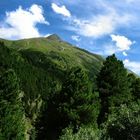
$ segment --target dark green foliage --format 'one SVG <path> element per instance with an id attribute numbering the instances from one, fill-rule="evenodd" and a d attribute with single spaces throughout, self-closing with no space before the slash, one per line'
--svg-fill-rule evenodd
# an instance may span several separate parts
<path id="1" fill-rule="evenodd" d="M 125 69 L 123 64 L 122 61 L 116 59 L 115 55 L 113 55 L 108 57 L 107 57 L 106 61 L 105 61 L 103 66 L 99 74 L 97 79 L 99 94 L 101 101 L 101 111 L 99 117 L 99 123 L 103 122 L 109 112 L 109 108 L 110 109 L 116 106 L 120 106 L 122 104 L 126 104 L 130 102 L 132 97 L 131 95 L 130 88 L 130 83 L 128 80 L 127 74 L 127 70 Z"/>
<path id="2" fill-rule="evenodd" d="M 137 78 L 133 84 L 133 89 L 132 94 L 133 94 L 135 99 L 140 99 L 140 78 Z"/>
<path id="3" fill-rule="evenodd" d="M 114 109 L 114 112 L 110 115 L 109 116 L 107 121 L 104 125 L 104 129 L 103 134 L 104 132 L 102 139 L 108 140 L 109 138 L 115 140 L 139 140 L 140 138 L 140 102 L 137 103 L 133 102 L 127 107 L 126 105 L 123 105 Z"/>
<path id="4" fill-rule="evenodd" d="M 25 140 L 25 135 L 26 137 L 25 132 L 26 128 L 25 123 L 25 118 L 23 113 L 24 113 L 21 102 L 16 105 L 14 105 L 8 102 L 2 102 L 4 103 L 0 103 L 1 106 L 3 106 L 0 110 L 1 113 L 0 118 L 1 118 L 0 123 L 0 130 L 1 140 Z"/>
<path id="5" fill-rule="evenodd" d="M 114 140 L 117 136 L 121 139 L 128 139 L 132 137 L 138 140 L 139 126 L 139 112 L 140 104 L 131 103 L 131 99 L 138 102 L 140 90 L 140 80 L 133 75 L 127 75 L 127 71 L 124 67 L 123 63 L 120 61 L 113 55 L 107 58 L 102 69 L 100 70 L 103 61 L 102 57 L 74 47 L 60 39 L 57 35 L 53 35 L 50 37 L 46 38 L 26 39 L 28 40 L 12 41 L 3 40 L 0 43 L 0 140 L 23 140 L 27 139 L 34 140 L 57 140 L 64 128 L 66 130 L 61 139 L 80 140 L 94 139 L 101 140 L 106 138 L 108 139 L 113 138 Z M 104 129 L 99 131 L 96 126 L 97 122 L 97 117 L 100 123 L 105 122 Z M 97 85 L 95 80 L 96 74 L 100 71 L 97 80 Z M 101 113 L 100 110 L 100 106 L 99 102 L 101 99 Z M 129 117 L 127 114 L 129 111 Z M 98 91 L 96 92 L 98 86 Z M 100 113 L 98 118 L 99 111 Z"/>
<path id="6" fill-rule="evenodd" d="M 17 78 L 17 77 L 13 71 L 14 70 L 9 70 L 5 72 L 0 78 L 0 95 L 1 93 L 0 99 L 3 100 L 1 99 L 6 100 L 11 102 L 15 102 L 13 101 L 17 100 L 18 96 L 19 92 L 18 94 L 19 86 L 19 82 Z"/>
<path id="7" fill-rule="evenodd" d="M 69 123 L 69 122 L 73 124 L 74 125 L 78 126 L 81 124 L 85 124 L 92 123 L 92 121 L 95 121 L 97 116 L 95 112 L 94 113 L 95 109 L 94 106 L 97 105 L 95 94 L 93 93 L 92 92 L 90 85 L 89 80 L 86 73 L 80 68 L 76 67 L 76 68 L 71 69 L 66 76 L 66 79 L 63 85 L 62 84 L 62 89 L 59 96 L 58 95 L 59 103 L 56 105 L 58 105 L 58 109 L 63 119 L 64 120 Z"/>
<path id="8" fill-rule="evenodd" d="M 130 85 L 132 93 L 134 98 L 134 100 L 136 100 L 140 99 L 140 78 L 136 78 L 133 74 L 129 74 L 128 77 L 131 84 L 131 87 Z"/>
<path id="9" fill-rule="evenodd" d="M 57 136 L 61 131 L 61 130 L 69 125 L 75 126 L 74 127 L 74 131 L 77 131 L 81 124 L 91 124 L 95 125 L 98 113 L 99 102 L 96 96 L 92 91 L 87 75 L 81 68 L 77 67 L 76 68 L 72 68 L 65 76 L 65 80 L 63 84 L 62 85 L 62 89 L 60 92 L 56 93 L 50 98 L 49 99 L 48 104 L 48 108 L 46 111 L 46 115 L 45 115 L 47 119 L 45 123 L 44 116 L 42 119 L 44 120 L 44 124 L 47 124 L 46 125 L 46 134 L 48 129 L 48 135 L 52 135 L 52 133 Z M 45 139 L 41 137 L 40 139 Z M 44 135 L 39 135 L 42 136 Z"/>
<path id="10" fill-rule="evenodd" d="M 48 120 L 48 117 L 56 117 L 56 121 L 59 117 L 58 116 L 54 116 L 56 115 L 55 112 L 51 114 L 53 116 L 48 115 L 50 114 L 48 110 L 53 110 L 53 104 L 52 106 L 48 106 L 51 105 L 52 99 L 55 94 L 58 93 L 61 88 L 60 83 L 54 80 L 54 82 L 53 80 L 50 84 L 49 82 L 50 89 L 49 87 L 48 90 L 50 94 L 45 97 L 44 96 L 44 101 L 42 102 L 44 102 L 41 108 L 41 111 L 38 117 L 38 118 L 35 123 L 36 131 L 36 139 L 40 140 L 41 138 L 41 140 L 50 139 L 53 137 L 55 137 L 56 134 L 55 133 L 57 132 L 53 131 L 52 133 L 52 129 L 55 130 L 55 129 L 54 127 L 53 129 L 54 125 L 53 126 L 54 122 L 50 122 L 52 121 Z M 48 124 L 51 124 L 50 126 L 52 127 L 50 128 L 48 130 Z M 47 138 L 50 136 L 51 136 L 51 138 Z"/>
<path id="11" fill-rule="evenodd" d="M 88 53 L 78 49 L 63 41 L 58 41 L 56 37 L 51 36 L 55 39 L 43 38 L 29 39 L 25 40 L 15 41 L 0 40 L 0 66 L 4 67 L 0 69 L 0 74 L 3 68 L 8 69 L 13 68 L 20 80 L 21 87 L 25 94 L 23 98 L 23 102 L 25 107 L 26 116 L 30 118 L 33 123 L 37 117 L 43 104 L 46 104 L 46 100 L 51 93 L 51 84 L 55 81 L 60 84 L 59 85 L 57 90 L 59 91 L 64 79 L 65 73 L 69 68 L 76 65 L 86 69 L 90 75 L 90 79 L 94 79 L 94 75 L 98 72 L 101 66 L 102 61 L 103 61 L 102 57 L 97 55 L 89 54 Z M 79 55 L 76 54 L 81 54 Z"/>
<path id="12" fill-rule="evenodd" d="M 115 107 L 111 115 L 110 113 L 107 120 L 104 124 L 101 125 L 100 129 L 95 128 L 88 126 L 81 127 L 77 133 L 73 133 L 72 128 L 68 128 L 64 129 L 62 136 L 60 136 L 60 140 L 139 140 L 140 138 L 140 101 L 136 102 L 131 102 L 129 106 L 123 105 L 122 105 L 119 107 Z"/>
<path id="13" fill-rule="evenodd" d="M 62 136 L 60 136 L 59 140 L 99 140 L 100 135 L 99 131 L 100 132 L 96 127 L 96 129 L 92 126 L 84 126 L 80 127 L 77 133 L 73 133 L 73 129 L 69 127 L 63 130 L 63 132 Z"/>
<path id="14" fill-rule="evenodd" d="M 4 73 L 4 74 L 0 76 L 0 136 L 1 140 L 25 140 L 25 116 L 23 108 L 21 103 L 21 99 L 22 94 L 19 90 L 19 82 L 16 75 L 13 70 L 9 70 Z"/>

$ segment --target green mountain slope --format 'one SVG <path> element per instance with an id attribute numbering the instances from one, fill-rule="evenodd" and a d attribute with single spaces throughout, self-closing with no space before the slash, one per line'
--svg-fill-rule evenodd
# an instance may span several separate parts
<path id="1" fill-rule="evenodd" d="M 116 89 L 124 88 L 124 86 L 122 87 L 121 79 L 127 82 L 126 85 L 131 92 L 135 95 L 132 99 L 137 98 L 139 91 L 139 79 L 136 79 L 135 75 L 126 75 L 133 72 L 130 71 L 126 72 L 121 61 L 118 61 L 114 54 L 106 59 L 113 57 L 115 59 L 108 59 L 110 60 L 107 66 L 103 68 L 102 66 L 104 61 L 103 57 L 96 54 L 93 54 L 85 50 L 76 47 L 64 41 L 58 35 L 52 35 L 46 38 L 35 38 L 12 41 L 0 39 L 0 77 L 1 87 L 0 92 L 1 106 L 0 110 L 1 114 L 1 122 L 0 139 L 4 138 L 8 139 L 12 137 L 20 136 L 20 139 L 33 140 L 57 140 L 62 133 L 62 130 L 72 124 L 73 128 L 66 128 L 68 129 L 72 129 L 73 131 L 66 133 L 66 137 L 70 135 L 70 139 L 74 138 L 78 136 L 78 140 L 81 138 L 81 132 L 74 133 L 82 126 L 85 134 L 82 131 L 82 134 L 90 137 L 91 133 L 95 138 L 94 129 L 98 130 L 97 127 L 99 118 L 98 116 L 104 106 L 101 104 L 104 100 L 108 108 L 108 100 L 112 99 L 112 102 L 124 101 L 128 99 L 125 91 L 118 99 L 118 93 Z M 107 96 L 110 96 L 109 91 L 112 93 L 111 97 L 101 98 L 100 91 L 104 91 Z M 93 125 L 91 131 L 84 130 L 84 125 L 90 128 L 89 124 Z M 101 79 L 99 79 L 99 74 L 101 67 L 104 69 Z M 99 82 L 103 83 L 99 90 Z M 111 134 L 116 134 L 116 127 L 113 133 L 112 131 Z M 122 77 L 118 79 L 118 75 L 122 75 Z M 15 130 L 19 130 L 16 135 Z M 113 94 L 115 90 L 117 94 Z M 120 72 L 120 67 L 123 70 Z M 116 80 L 118 81 L 116 85 Z M 109 115 L 115 111 L 111 112 Z M 105 84 L 105 91 L 104 89 Z M 101 134 L 102 136 L 102 129 Z"/>
<path id="2" fill-rule="evenodd" d="M 67 68 L 75 66 L 79 66 L 86 69 L 88 71 L 97 74 L 102 64 L 103 60 L 104 59 L 100 56 L 95 54 L 92 54 L 86 51 L 75 47 L 68 43 L 63 41 L 56 35 L 52 35 L 46 38 L 38 38 L 28 39 L 16 41 L 4 41 L 5 45 L 11 48 L 15 49 L 19 52 L 27 55 L 28 58 L 31 53 L 30 59 L 32 59 L 32 56 L 34 56 L 34 54 L 39 54 L 39 53 L 45 56 L 47 56 L 48 61 L 49 60 L 56 65 L 57 65 L 57 67 L 63 70 L 67 69 Z M 45 61 L 43 60 L 35 60 L 37 61 Z M 39 63 L 41 62 L 37 62 Z"/>
<path id="3" fill-rule="evenodd" d="M 62 40 L 56 35 L 52 35 L 46 38 L 36 38 L 12 41 L 0 39 L 0 74 L 4 72 L 7 69 L 13 69 L 20 81 L 20 85 L 21 89 L 24 93 L 23 100 L 25 111 L 28 122 L 28 130 L 32 130 L 33 126 L 43 107 L 45 107 L 46 103 L 48 99 L 51 94 L 59 92 L 61 89 L 62 84 L 65 78 L 65 73 L 72 67 L 78 66 L 85 70 L 88 74 L 92 84 L 94 80 L 101 67 L 104 60 L 101 56 L 94 54 L 88 52 L 79 48 L 77 48 L 66 42 Z"/>

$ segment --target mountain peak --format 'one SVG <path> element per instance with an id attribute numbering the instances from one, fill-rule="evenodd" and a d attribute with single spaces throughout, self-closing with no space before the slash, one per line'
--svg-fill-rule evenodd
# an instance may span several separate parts
<path id="1" fill-rule="evenodd" d="M 47 38 L 51 40 L 63 41 L 62 40 L 57 34 L 53 34 L 47 37 Z"/>

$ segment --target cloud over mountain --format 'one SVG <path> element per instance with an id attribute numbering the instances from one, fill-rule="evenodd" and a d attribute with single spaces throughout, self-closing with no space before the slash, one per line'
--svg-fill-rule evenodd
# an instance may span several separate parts
<path id="1" fill-rule="evenodd" d="M 43 15 L 43 8 L 41 6 L 34 4 L 29 8 L 27 9 L 23 9 L 20 5 L 19 8 L 14 11 L 8 12 L 6 12 L 6 16 L 4 21 L 1 21 L 2 24 L 0 26 L 0 36 L 1 38 L 12 39 L 20 39 L 25 38 L 38 37 L 42 35 L 39 32 L 37 27 L 35 26 L 39 23 L 40 24 L 44 24 L 49 25 L 49 22 L 45 20 L 45 17 Z"/>
<path id="2" fill-rule="evenodd" d="M 71 13 L 70 12 L 65 6 L 65 5 L 60 6 L 56 5 L 58 4 L 52 3 L 51 8 L 52 6 L 53 11 L 58 14 L 60 14 L 66 17 L 71 17 Z"/>

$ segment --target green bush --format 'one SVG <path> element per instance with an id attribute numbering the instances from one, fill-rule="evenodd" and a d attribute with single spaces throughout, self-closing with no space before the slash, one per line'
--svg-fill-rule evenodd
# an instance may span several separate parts
<path id="1" fill-rule="evenodd" d="M 88 127 L 89 126 L 84 127 L 86 126 L 82 127 L 81 127 L 77 133 L 73 133 L 73 129 L 69 127 L 63 130 L 63 134 L 64 135 L 60 136 L 59 140 L 99 140 L 100 135 L 99 134 L 99 130 L 94 128 L 90 126 Z"/>
<path id="2" fill-rule="evenodd" d="M 101 139 L 110 139 L 108 138 L 115 140 L 139 140 L 140 138 L 140 102 L 136 103 L 131 103 L 128 108 L 126 105 L 122 105 L 121 107 L 115 108 L 113 113 L 110 116 L 109 114 L 108 120 L 103 126 L 103 138 Z"/>

